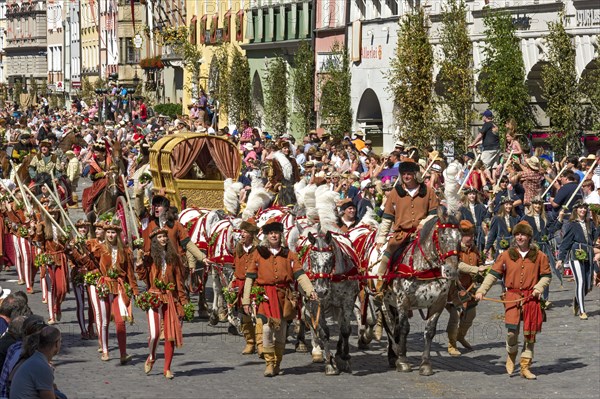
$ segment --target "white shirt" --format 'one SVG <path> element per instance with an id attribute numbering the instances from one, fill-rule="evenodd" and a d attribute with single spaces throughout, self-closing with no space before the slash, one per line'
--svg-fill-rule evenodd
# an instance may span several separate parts
<path id="1" fill-rule="evenodd" d="M 600 204 L 600 195 L 598 192 L 598 190 L 594 190 L 588 195 L 584 198 L 584 202 L 587 204 Z"/>

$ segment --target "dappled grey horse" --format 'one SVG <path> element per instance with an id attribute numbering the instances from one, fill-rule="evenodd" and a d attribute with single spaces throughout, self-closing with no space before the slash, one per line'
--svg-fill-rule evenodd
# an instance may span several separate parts
<path id="1" fill-rule="evenodd" d="M 338 375 L 342 371 L 350 372 L 349 338 L 351 333 L 351 319 L 355 300 L 359 291 L 357 256 L 352 256 L 352 248 L 351 243 L 345 236 L 328 233 L 314 235 L 309 232 L 306 239 L 301 242 L 301 246 L 306 248 L 302 257 L 303 267 L 307 275 L 311 280 L 319 297 L 319 301 L 307 301 L 303 308 L 303 319 L 310 327 L 313 338 L 313 361 L 319 362 L 322 358 L 326 364 L 326 375 Z M 340 331 L 336 354 L 333 356 L 330 349 L 330 328 L 326 320 L 326 316 L 331 316 L 337 321 Z M 304 341 L 304 322 L 301 326 L 298 336 L 299 341 Z"/>
<path id="2" fill-rule="evenodd" d="M 436 333 L 438 319 L 446 305 L 451 284 L 456 280 L 458 272 L 458 252 L 461 235 L 458 228 L 458 220 L 453 216 L 446 213 L 445 208 L 439 207 L 437 216 L 427 221 L 414 240 L 406 249 L 399 260 L 395 262 L 386 278 L 389 283 L 384 295 L 382 310 L 384 326 L 388 335 L 388 360 L 391 367 L 395 366 L 398 371 L 409 372 L 412 368 L 406 356 L 407 348 L 407 339 L 410 329 L 409 318 L 413 309 L 426 309 L 424 337 L 425 341 L 420 368 L 420 375 L 429 375 L 433 374 L 430 358 L 431 343 Z"/>

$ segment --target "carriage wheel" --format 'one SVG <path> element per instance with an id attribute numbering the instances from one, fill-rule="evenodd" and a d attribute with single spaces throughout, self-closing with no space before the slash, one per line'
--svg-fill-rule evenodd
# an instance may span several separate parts
<path id="1" fill-rule="evenodd" d="M 130 245 L 133 241 L 133 237 L 138 235 L 137 232 L 137 227 L 131 219 L 130 213 L 128 209 L 126 201 L 124 196 L 119 196 L 116 201 L 115 210 L 115 215 L 120 221 L 122 228 L 121 237 L 126 245 Z"/>

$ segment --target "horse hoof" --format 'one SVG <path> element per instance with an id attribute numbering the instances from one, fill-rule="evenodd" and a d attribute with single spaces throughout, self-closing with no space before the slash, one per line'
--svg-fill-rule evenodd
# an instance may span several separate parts
<path id="1" fill-rule="evenodd" d="M 238 330 L 238 328 L 233 325 L 229 325 L 228 330 L 228 334 L 230 335 L 237 336 L 241 335 Z"/>
<path id="2" fill-rule="evenodd" d="M 368 350 L 369 348 L 369 343 L 364 341 L 363 338 L 360 338 L 357 345 L 358 349 L 363 350 Z"/>
<path id="3" fill-rule="evenodd" d="M 325 374 L 329 376 L 338 375 L 340 374 L 340 370 L 331 365 L 327 365 L 325 370 Z"/>
<path id="4" fill-rule="evenodd" d="M 399 361 L 396 361 L 396 368 L 398 372 L 410 372 L 412 371 L 412 367 L 410 364 Z"/>
<path id="5" fill-rule="evenodd" d="M 324 362 L 324 358 L 322 353 L 318 353 L 320 354 L 312 354 L 312 362 L 315 363 L 322 363 Z"/>
<path id="6" fill-rule="evenodd" d="M 297 344 L 295 350 L 298 353 L 306 353 L 308 352 L 308 348 L 304 343 L 300 342 L 298 343 Z"/>
<path id="7" fill-rule="evenodd" d="M 207 310 L 203 310 L 203 309 L 198 311 L 198 317 L 205 320 L 210 318 L 210 316 Z"/>
<path id="8" fill-rule="evenodd" d="M 351 373 L 351 367 L 350 360 L 345 360 L 340 358 L 336 358 L 336 363 L 337 369 L 341 372 Z"/>
<path id="9" fill-rule="evenodd" d="M 419 373 L 422 376 L 429 376 L 433 375 L 432 365 L 426 364 L 420 366 Z"/>
<path id="10" fill-rule="evenodd" d="M 208 324 L 212 326 L 216 326 L 219 322 L 219 320 L 217 316 L 213 314 L 211 314 L 209 318 Z"/>

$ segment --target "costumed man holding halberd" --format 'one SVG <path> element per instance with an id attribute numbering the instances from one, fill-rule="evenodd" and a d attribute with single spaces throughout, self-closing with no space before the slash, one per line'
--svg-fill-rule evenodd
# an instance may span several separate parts
<path id="1" fill-rule="evenodd" d="M 438 199 L 433 189 L 417 181 L 417 174 L 420 170 L 420 166 L 411 159 L 405 159 L 398 167 L 401 184 L 396 184 L 387 199 L 381 223 L 376 240 L 376 245 L 379 250 L 387 242 L 387 247 L 382 257 L 377 275 L 382 276 L 387 273 L 388 265 L 398 251 L 404 248 L 410 240 L 412 234 L 430 218 L 436 215 L 438 204 Z M 389 231 L 393 234 L 388 240 Z"/>
<path id="2" fill-rule="evenodd" d="M 551 282 L 551 272 L 548 257 L 535 246 L 530 246 L 533 235 L 533 229 L 527 222 L 523 221 L 517 224 L 512 232 L 515 238 L 516 245 L 501 254 L 477 291 L 476 299 L 481 300 L 495 282 L 499 279 L 504 279 L 505 291 L 503 297 L 505 304 L 505 324 L 507 328 L 506 346 L 508 354 L 506 364 L 507 373 L 511 375 L 514 371 L 518 347 L 518 338 L 521 320 L 523 323 L 524 344 L 520 359 L 521 377 L 528 379 L 536 379 L 536 377 L 530 370 L 533 358 L 536 334 L 541 331 L 543 316 L 540 301 L 541 296 L 544 290 Z"/>

